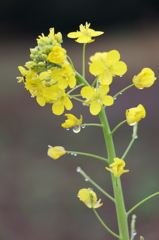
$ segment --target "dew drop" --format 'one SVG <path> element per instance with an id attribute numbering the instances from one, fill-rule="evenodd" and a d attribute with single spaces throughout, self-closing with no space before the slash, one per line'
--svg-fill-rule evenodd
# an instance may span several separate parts
<path id="1" fill-rule="evenodd" d="M 87 177 L 86 179 L 85 177 L 85 181 L 88 181 Z"/>
<path id="2" fill-rule="evenodd" d="M 76 171 L 79 172 L 81 171 L 80 167 L 77 167 Z"/>
<path id="3" fill-rule="evenodd" d="M 122 95 L 122 92 L 119 94 Z"/>
<path id="4" fill-rule="evenodd" d="M 138 89 L 142 89 L 144 88 L 140 88 Z"/>
<path id="5" fill-rule="evenodd" d="M 77 154 L 75 153 L 72 155 L 77 156 Z"/>
<path id="6" fill-rule="evenodd" d="M 71 129 L 67 128 L 66 128 L 67 131 Z"/>
<path id="7" fill-rule="evenodd" d="M 74 153 L 69 153 L 72 155 L 74 155 Z"/>
<path id="8" fill-rule="evenodd" d="M 79 125 L 75 125 L 77 126 L 72 127 L 73 132 L 75 133 L 79 133 L 81 130 L 81 126 Z"/>
<path id="9" fill-rule="evenodd" d="M 115 101 L 117 98 L 114 98 Z"/>
<path id="10" fill-rule="evenodd" d="M 135 138 L 136 139 L 139 137 L 136 135 Z"/>
<path id="11" fill-rule="evenodd" d="M 137 234 L 137 232 L 133 232 L 133 234 L 131 235 L 136 236 Z"/>
<path id="12" fill-rule="evenodd" d="M 122 75 L 119 76 L 122 77 Z"/>
<path id="13" fill-rule="evenodd" d="M 128 125 L 133 126 L 137 123 L 135 122 Z"/>
<path id="14" fill-rule="evenodd" d="M 82 124 L 82 128 L 85 128 L 87 126 L 83 125 Z"/>

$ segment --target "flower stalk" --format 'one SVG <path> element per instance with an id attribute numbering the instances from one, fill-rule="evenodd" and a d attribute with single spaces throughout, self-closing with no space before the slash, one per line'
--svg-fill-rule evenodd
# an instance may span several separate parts
<path id="1" fill-rule="evenodd" d="M 116 204 L 117 221 L 118 221 L 119 234 L 122 240 L 128 240 L 129 238 L 128 224 L 127 220 L 127 216 L 125 208 L 124 200 L 122 190 L 121 181 L 120 183 L 120 178 L 115 178 L 112 173 L 111 175 L 112 183 L 113 186 L 114 196 Z M 116 156 L 114 144 L 109 125 L 104 109 L 103 108 L 99 114 L 100 121 L 103 126 L 103 133 L 105 141 L 108 157 L 109 164 L 111 164 Z"/>

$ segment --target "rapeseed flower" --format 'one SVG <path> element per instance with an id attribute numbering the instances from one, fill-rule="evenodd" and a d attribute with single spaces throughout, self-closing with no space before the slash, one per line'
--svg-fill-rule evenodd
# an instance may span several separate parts
<path id="1" fill-rule="evenodd" d="M 57 159 L 61 156 L 65 154 L 66 154 L 66 153 L 65 149 L 61 146 L 57 146 L 53 147 L 49 145 L 48 148 L 48 150 L 47 155 L 52 158 L 55 159 Z"/>
<path id="2" fill-rule="evenodd" d="M 133 125 L 140 121 L 142 119 L 140 118 L 145 118 L 146 116 L 146 111 L 144 107 L 142 106 L 144 105 L 139 104 L 137 107 L 131 108 L 127 110 L 126 111 L 126 116 L 127 122 L 129 125 Z"/>
<path id="3" fill-rule="evenodd" d="M 54 80 L 58 82 L 58 86 L 62 89 L 66 89 L 69 85 L 70 88 L 74 88 L 76 84 L 76 81 L 75 74 L 72 68 L 68 62 L 66 61 L 62 64 L 62 68 L 61 69 L 53 68 L 51 71 L 51 76 Z"/>
<path id="4" fill-rule="evenodd" d="M 101 202 L 101 200 L 100 198 L 97 202 L 97 196 L 95 192 L 93 190 L 89 189 L 81 189 L 80 191 L 79 189 L 78 195 L 77 195 L 82 202 L 84 202 L 85 205 L 89 208 L 98 208 L 102 206 L 104 204 L 99 202 Z"/>
<path id="5" fill-rule="evenodd" d="M 133 77 L 132 81 L 134 84 L 136 88 L 140 89 L 147 88 L 153 85 L 155 80 L 158 78 L 155 77 L 155 73 L 149 68 L 143 68 L 141 72 L 136 76 Z"/>
<path id="6" fill-rule="evenodd" d="M 43 94 L 43 90 L 44 92 L 45 87 L 41 82 L 36 79 L 32 78 L 27 78 L 25 82 L 24 81 L 25 87 L 30 93 L 32 98 L 33 97 L 37 97 L 36 98 L 37 103 L 41 106 L 45 106 L 46 102 L 49 102 L 49 98 L 48 100 Z"/>
<path id="7" fill-rule="evenodd" d="M 113 173 L 115 177 L 119 177 L 120 175 L 124 173 L 129 172 L 129 170 L 124 170 L 125 165 L 126 165 L 124 161 L 123 160 L 118 158 L 114 158 L 114 163 L 113 163 L 108 166 L 112 168 L 110 168 L 106 167 L 107 170 Z"/>
<path id="8" fill-rule="evenodd" d="M 65 109 L 70 110 L 73 108 L 73 105 L 67 93 L 64 92 L 66 91 L 62 89 L 57 86 L 57 84 L 50 87 L 44 89 L 43 93 L 45 97 L 51 99 L 53 103 L 52 107 L 52 111 L 55 115 L 59 115 L 63 114 L 63 113 Z"/>
<path id="9" fill-rule="evenodd" d="M 55 46 L 51 49 L 53 50 L 49 53 L 48 58 L 49 61 L 56 64 L 60 64 L 60 63 L 64 62 L 64 61 L 66 58 L 66 50 L 63 48 L 59 46 Z"/>
<path id="10" fill-rule="evenodd" d="M 111 106 L 114 102 L 114 100 L 112 96 L 106 95 L 109 91 L 109 86 L 105 86 L 107 85 L 103 86 L 98 87 L 100 88 L 95 88 L 87 86 L 86 86 L 81 89 L 81 93 L 82 97 L 86 98 L 86 104 L 89 104 L 90 106 L 90 112 L 92 115 L 96 115 L 100 112 L 103 105 L 107 106 Z"/>
<path id="11" fill-rule="evenodd" d="M 118 51 L 114 50 L 107 52 L 102 52 L 104 53 L 98 52 L 94 54 L 96 55 L 91 56 L 90 59 L 93 62 L 88 64 L 90 65 L 89 69 L 90 73 L 93 75 L 99 75 L 99 79 L 98 77 L 99 82 L 103 85 L 110 85 L 112 82 L 114 76 L 116 75 L 121 76 L 126 73 L 127 69 L 127 65 L 124 62 L 120 61 L 120 55 Z"/>
<path id="12" fill-rule="evenodd" d="M 81 128 L 81 126 L 83 118 L 81 114 L 79 119 L 77 119 L 74 115 L 70 114 L 65 114 L 65 116 L 69 119 L 65 120 L 65 122 L 61 124 L 62 127 L 67 129 L 72 128 L 74 129 L 72 130 L 76 133 L 80 132 Z"/>
<path id="13" fill-rule="evenodd" d="M 104 34 L 103 33 L 105 32 L 97 31 L 96 31 L 90 28 L 90 23 L 88 23 L 86 22 L 85 26 L 81 24 L 79 27 L 80 29 L 80 31 L 68 33 L 70 34 L 66 35 L 70 38 L 77 38 L 77 40 L 75 40 L 76 42 L 81 43 L 89 43 L 94 41 L 96 41 L 91 38 L 94 37 Z"/>

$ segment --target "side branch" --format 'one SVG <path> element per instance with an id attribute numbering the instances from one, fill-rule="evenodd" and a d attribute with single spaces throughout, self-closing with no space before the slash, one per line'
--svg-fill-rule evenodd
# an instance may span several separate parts
<path id="1" fill-rule="evenodd" d="M 157 195 L 159 195 L 159 192 L 157 192 L 144 199 L 137 204 L 127 212 L 127 216 L 139 206 L 143 203 L 150 199 L 151 198 Z"/>
<path id="2" fill-rule="evenodd" d="M 80 167 L 77 167 L 77 172 L 78 172 L 86 179 L 91 183 L 92 183 L 93 187 L 94 186 L 107 197 L 115 203 L 115 199 L 111 196 L 105 191 L 97 184 L 83 171 Z"/>

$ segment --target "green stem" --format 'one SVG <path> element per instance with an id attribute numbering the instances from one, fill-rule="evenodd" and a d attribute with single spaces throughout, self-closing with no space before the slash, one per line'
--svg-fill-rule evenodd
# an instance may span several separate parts
<path id="1" fill-rule="evenodd" d="M 96 216 L 100 222 L 107 231 L 114 236 L 119 239 L 123 239 L 118 235 L 116 234 L 111 230 L 110 230 L 100 217 L 95 209 L 93 209 L 94 212 Z"/>
<path id="2" fill-rule="evenodd" d="M 115 199 L 111 196 L 105 191 L 97 184 L 83 171 L 80 167 L 77 167 L 77 172 L 78 172 L 86 179 L 94 186 L 107 197 L 114 202 L 115 202 Z"/>
<path id="3" fill-rule="evenodd" d="M 86 79 L 82 77 L 79 73 L 75 71 L 75 76 L 77 80 L 79 83 L 83 83 L 85 87 L 86 86 L 90 86 L 90 85 L 86 80 Z"/>
<path id="4" fill-rule="evenodd" d="M 144 199 L 137 204 L 127 212 L 127 216 L 139 206 L 143 203 L 150 199 L 151 198 L 157 195 L 159 195 L 159 192 L 157 192 Z"/>
<path id="5" fill-rule="evenodd" d="M 121 182 L 119 176 L 117 179 L 112 173 L 111 175 L 113 188 L 115 200 L 116 202 L 116 209 L 118 225 L 119 229 L 120 237 L 121 240 L 127 240 L 129 239 L 129 235 L 127 217 L 123 196 Z M 106 145 L 107 152 L 108 154 L 108 158 L 109 164 L 111 164 L 116 156 L 113 140 L 108 122 L 104 108 L 103 107 L 99 114 L 99 116 L 101 123 L 103 126 L 103 132 Z"/>
<path id="6" fill-rule="evenodd" d="M 137 137 L 137 132 L 138 124 L 136 124 L 133 126 L 133 130 L 132 139 L 129 144 L 122 157 L 121 158 L 123 161 L 129 151 L 130 149 Z"/>
<path id="7" fill-rule="evenodd" d="M 103 127 L 103 125 L 101 124 L 89 123 L 91 124 L 82 124 L 82 126 L 92 126 Z"/>
<path id="8" fill-rule="evenodd" d="M 74 71 L 75 71 L 74 65 L 70 57 L 67 55 L 67 57 Z"/>
<path id="9" fill-rule="evenodd" d="M 94 86 L 96 83 L 99 77 L 98 75 L 93 82 L 91 86 L 91 87 L 95 87 Z"/>
<path id="10" fill-rule="evenodd" d="M 68 153 L 77 155 L 75 154 L 80 155 L 82 155 L 91 157 L 96 158 L 103 161 L 108 162 L 108 159 L 101 157 L 97 155 L 86 153 L 81 152 L 69 151 L 65 151 Z"/>
<path id="11" fill-rule="evenodd" d="M 85 77 L 85 53 L 86 47 L 86 43 L 84 43 L 83 46 L 82 59 L 82 75 L 84 79 Z"/>
<path id="12" fill-rule="evenodd" d="M 136 215 L 132 215 L 131 228 L 131 239 L 129 240 L 133 240 L 136 234 L 135 225 L 136 219 Z"/>
<path id="13" fill-rule="evenodd" d="M 82 84 L 76 85 L 74 88 L 67 92 L 67 94 L 69 94 L 76 89 L 82 86 L 83 86 L 83 82 Z M 80 96 L 81 96 L 81 95 L 80 94 Z"/>
<path id="14" fill-rule="evenodd" d="M 120 123 L 112 130 L 111 135 L 113 135 L 116 130 L 128 120 L 125 120 Z"/>
<path id="15" fill-rule="evenodd" d="M 128 89 L 134 86 L 134 84 L 132 84 L 123 89 L 113 96 L 113 98 L 115 98 L 122 93 Z"/>
<path id="16" fill-rule="evenodd" d="M 71 98 L 83 103 L 87 103 L 86 102 L 78 98 L 77 98 L 72 95 L 71 97 L 70 95 Z M 89 105 L 89 104 L 88 103 L 88 105 Z"/>

